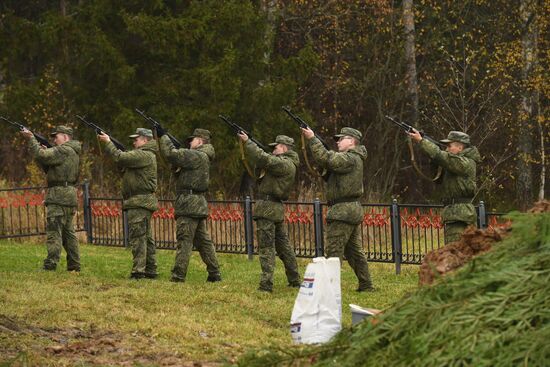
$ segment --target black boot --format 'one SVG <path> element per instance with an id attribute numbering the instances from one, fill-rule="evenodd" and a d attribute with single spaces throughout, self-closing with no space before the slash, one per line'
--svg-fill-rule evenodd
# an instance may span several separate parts
<path id="1" fill-rule="evenodd" d="M 221 275 L 219 274 L 209 274 L 206 281 L 209 282 L 218 282 L 222 281 Z"/>
<path id="2" fill-rule="evenodd" d="M 145 274 L 143 273 L 132 273 L 131 272 L 130 279 L 134 279 L 137 280 L 145 278 Z"/>

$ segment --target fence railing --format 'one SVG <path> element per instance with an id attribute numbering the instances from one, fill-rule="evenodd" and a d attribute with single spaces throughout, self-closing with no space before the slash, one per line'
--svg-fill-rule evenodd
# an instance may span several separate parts
<path id="1" fill-rule="evenodd" d="M 419 264 L 426 253 L 445 246 L 444 226 L 441 217 L 442 205 L 402 204 L 395 200 L 389 204 L 363 204 L 364 213 L 361 225 L 361 238 L 368 261 L 394 263 L 398 274 L 402 264 Z M 253 219 L 253 200 L 248 197 L 243 200 L 221 201 L 217 200 L 209 201 L 209 215 L 207 219 L 207 227 L 218 252 L 247 254 L 250 259 L 258 252 L 255 227 Z M 128 225 L 126 215 L 122 208 L 122 198 L 91 197 L 88 182 L 78 187 L 79 203 L 76 221 L 77 231 L 85 231 L 88 243 L 107 246 L 128 246 Z M 45 234 L 45 208 L 43 203 L 45 187 L 0 189 L 0 239 Z M 288 236 L 297 256 L 302 257 L 322 256 L 324 252 L 327 204 L 316 199 L 312 202 L 285 202 L 285 212 L 284 223 L 287 228 Z M 165 249 L 175 249 L 177 244 L 175 218 L 171 200 L 160 199 L 158 209 L 152 216 L 152 232 L 158 248 Z M 502 225 L 502 213 L 487 213 L 482 200 L 477 207 L 479 228 Z"/>
<path id="2" fill-rule="evenodd" d="M 42 235 L 46 234 L 46 210 L 44 205 L 45 193 L 46 188 L 42 187 L 23 187 L 21 188 L 0 189 L 0 239 L 7 238 L 27 237 L 31 236 Z M 77 231 L 85 231 L 84 222 L 84 204 L 83 195 L 89 190 L 84 188 L 85 185 L 79 185 L 77 192 L 79 205 L 75 220 L 75 227 Z"/>

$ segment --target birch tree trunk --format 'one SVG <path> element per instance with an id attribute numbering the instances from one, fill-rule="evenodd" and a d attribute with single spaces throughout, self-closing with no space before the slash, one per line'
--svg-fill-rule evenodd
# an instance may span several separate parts
<path id="1" fill-rule="evenodd" d="M 520 14 L 523 27 L 523 32 L 521 41 L 522 47 L 523 68 L 522 70 L 523 92 L 521 103 L 519 135 L 518 140 L 517 181 L 517 197 L 519 208 L 524 210 L 531 206 L 533 199 L 533 179 L 532 174 L 533 148 L 533 130 L 537 123 L 536 119 L 537 115 L 537 101 L 538 97 L 536 91 L 530 87 L 529 82 L 535 68 L 536 62 L 537 36 L 536 22 L 533 21 L 536 14 L 536 1 L 532 0 L 521 0 L 520 7 Z"/>
<path id="2" fill-rule="evenodd" d="M 403 0 L 403 22 L 405 34 L 405 47 L 406 71 L 405 80 L 409 103 L 409 109 L 407 118 L 410 120 L 413 125 L 417 126 L 418 112 L 418 89 L 416 63 L 415 46 L 415 33 L 413 0 Z"/>
<path id="3" fill-rule="evenodd" d="M 277 0 L 261 0 L 261 8 L 266 16 L 267 22 L 265 31 L 264 36 L 264 57 L 263 61 L 267 68 L 265 77 L 266 81 L 270 80 L 269 66 L 271 62 L 271 58 L 273 51 L 274 47 L 275 31 L 276 27 L 277 11 Z"/>
<path id="4" fill-rule="evenodd" d="M 545 140 L 544 129 L 541 121 L 539 119 L 540 146 L 541 156 L 541 162 L 540 183 L 538 197 L 538 201 L 541 201 L 545 199 L 545 191 L 546 171 L 546 167 L 545 144 Z"/>

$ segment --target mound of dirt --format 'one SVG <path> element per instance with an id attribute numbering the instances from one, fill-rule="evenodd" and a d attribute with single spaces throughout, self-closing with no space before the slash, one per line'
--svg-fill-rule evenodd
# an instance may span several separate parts
<path id="1" fill-rule="evenodd" d="M 461 267 L 474 257 L 490 250 L 495 242 L 499 242 L 506 236 L 510 229 L 511 224 L 509 223 L 498 228 L 491 228 L 482 230 L 474 227 L 469 227 L 464 233 L 460 241 L 452 243 L 440 249 L 428 253 L 425 257 L 419 271 L 419 285 L 432 284 L 435 279 Z M 550 212 L 550 201 L 539 201 L 527 212 L 532 213 L 543 213 Z"/>
<path id="2" fill-rule="evenodd" d="M 509 227 L 496 229 L 492 228 L 482 230 L 471 226 L 465 230 L 460 241 L 449 244 L 442 248 L 433 251 L 427 254 L 424 258 L 419 271 L 419 285 L 431 284 L 438 278 L 461 267 L 474 257 L 490 250 L 495 242 L 501 241 L 508 231 Z"/>
<path id="3" fill-rule="evenodd" d="M 546 200 L 544 200 L 536 203 L 535 204 L 532 208 L 527 211 L 530 213 L 543 213 L 550 212 L 550 201 Z"/>

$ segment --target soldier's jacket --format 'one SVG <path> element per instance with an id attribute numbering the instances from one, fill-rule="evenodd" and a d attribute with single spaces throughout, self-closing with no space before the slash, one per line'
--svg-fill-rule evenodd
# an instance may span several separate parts
<path id="1" fill-rule="evenodd" d="M 328 170 L 328 177 L 326 191 L 327 200 L 331 206 L 327 214 L 327 221 L 341 221 L 353 224 L 357 224 L 361 222 L 363 218 L 363 210 L 359 202 L 363 192 L 363 164 L 367 157 L 367 153 L 366 148 L 362 145 L 356 147 L 345 152 L 328 151 L 319 140 L 315 136 L 309 143 L 313 158 L 321 168 Z"/>
<path id="2" fill-rule="evenodd" d="M 457 154 L 450 153 L 442 150 L 435 144 L 423 138 L 420 143 L 420 147 L 435 163 L 443 168 L 443 172 L 441 182 L 437 188 L 441 200 L 445 203 L 451 203 L 444 208 L 442 214 L 442 218 L 445 222 L 460 221 L 468 223 L 475 223 L 477 217 L 474 205 L 470 203 L 464 202 L 473 199 L 476 189 L 476 164 L 482 161 L 478 150 L 474 147 L 467 147 L 461 153 Z M 462 203 L 452 203 L 453 200 L 458 201 L 462 201 Z"/>
<path id="3" fill-rule="evenodd" d="M 290 149 L 285 153 L 278 155 L 269 154 L 265 152 L 249 139 L 245 145 L 246 151 L 251 160 L 257 168 L 265 170 L 265 174 L 262 178 L 258 190 L 257 201 L 254 210 L 254 219 L 260 218 L 267 219 L 274 222 L 282 222 L 284 219 L 284 208 L 281 200 L 287 200 L 292 186 L 295 181 L 296 170 L 299 165 L 299 157 L 297 153 Z"/>
<path id="4" fill-rule="evenodd" d="M 31 149 L 38 164 L 46 170 L 47 174 L 47 178 L 48 188 L 45 200 L 46 205 L 52 204 L 72 207 L 77 206 L 77 195 L 75 186 L 78 180 L 79 172 L 79 155 L 81 152 L 81 143 L 76 140 L 71 140 L 60 145 L 45 149 L 42 149 L 36 139 L 33 136 L 30 140 Z"/>
<path id="5" fill-rule="evenodd" d="M 209 178 L 210 162 L 214 159 L 215 155 L 214 147 L 210 144 L 204 144 L 196 149 L 176 149 L 168 137 L 165 134 L 161 139 L 161 152 L 172 165 L 181 168 L 177 176 L 176 189 L 177 198 L 174 206 L 176 217 L 184 216 L 196 218 L 206 218 L 208 215 L 208 208 L 206 199 L 204 193 L 208 190 L 209 184 Z M 192 193 L 188 192 L 192 189 Z"/>
<path id="6" fill-rule="evenodd" d="M 157 165 L 156 158 L 157 146 L 155 141 L 151 140 L 139 148 L 130 151 L 124 152 L 116 148 L 112 142 L 107 143 L 105 147 L 106 152 L 112 157 L 119 167 L 123 169 L 122 185 L 123 209 L 135 209 L 140 208 L 152 211 L 158 210 L 158 202 L 155 193 L 157 186 Z"/>

